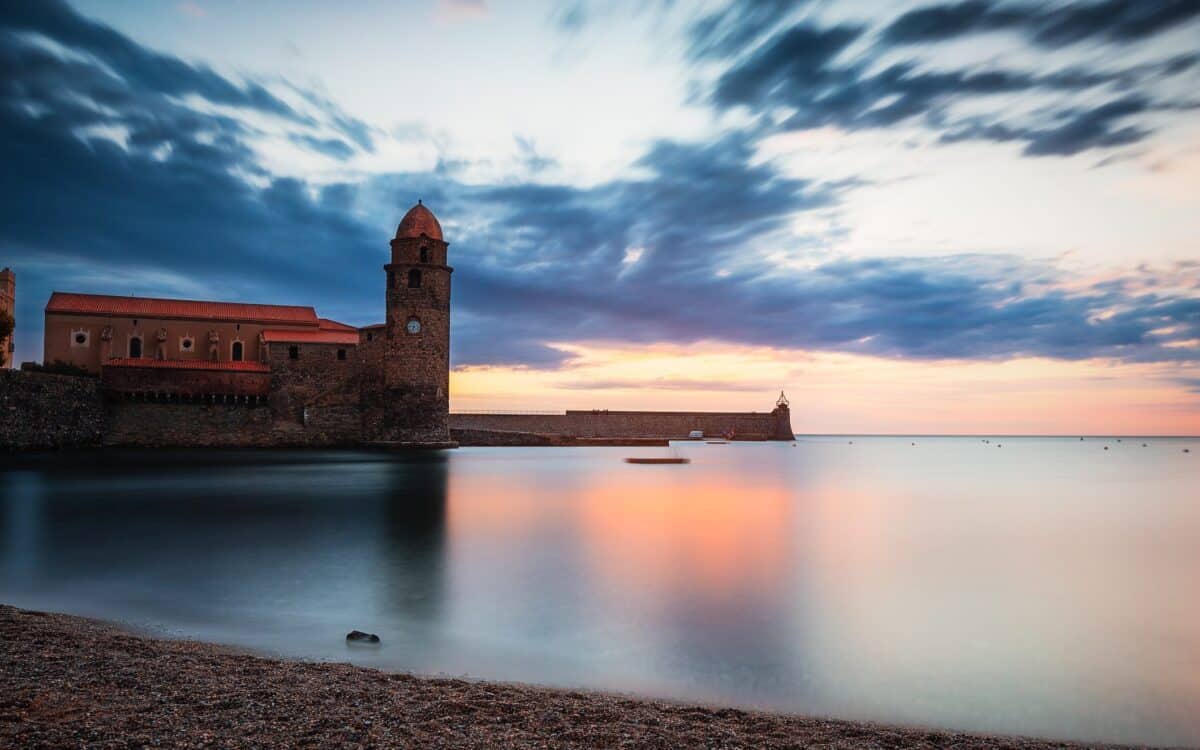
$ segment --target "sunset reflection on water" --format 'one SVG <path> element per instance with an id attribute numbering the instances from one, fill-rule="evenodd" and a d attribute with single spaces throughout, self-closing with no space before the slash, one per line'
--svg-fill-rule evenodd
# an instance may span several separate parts
<path id="1" fill-rule="evenodd" d="M 972 438 L 811 438 L 792 444 L 677 445 L 690 466 L 638 466 L 622 463 L 624 455 L 668 449 L 466 449 L 442 454 L 306 453 L 144 453 L 8 458 L 0 491 L 0 601 L 125 620 L 185 635 L 311 658 L 349 660 L 377 667 L 639 693 L 670 698 L 857 718 L 1044 736 L 1167 744 L 1200 744 L 1200 609 L 1193 587 L 1200 560 L 1197 441 L 1153 440 L 1148 447 L 1102 440 L 1005 439 L 1003 448 Z M 385 645 L 376 652 L 346 652 L 341 636 L 352 627 L 378 632 Z"/>

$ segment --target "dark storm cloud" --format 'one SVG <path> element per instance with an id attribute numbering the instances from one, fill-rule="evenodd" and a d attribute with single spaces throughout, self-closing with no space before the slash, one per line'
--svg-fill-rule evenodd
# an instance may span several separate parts
<path id="1" fill-rule="evenodd" d="M 963 2 L 925 6 L 906 13 L 895 20 L 882 33 L 883 39 L 892 44 L 911 44 L 944 41 L 976 33 L 1005 30 L 1019 32 L 1035 44 L 1052 47 L 1092 40 L 1120 43 L 1133 42 L 1174 28 L 1200 17 L 1200 4 L 1192 0 L 1103 0 L 1099 2 L 1083 2 L 1057 6 L 1045 3 L 1000 3 L 981 0 L 967 0 Z"/>
<path id="2" fill-rule="evenodd" d="M 693 58 L 726 64 L 709 89 L 708 99 L 718 110 L 742 107 L 755 114 L 784 111 L 791 114 L 766 126 L 777 131 L 832 125 L 849 131 L 917 123 L 940 133 L 944 142 L 972 139 L 1024 142 L 1026 156 L 1066 156 L 1092 149 L 1111 149 L 1143 141 L 1154 132 L 1147 119 L 1154 113 L 1180 110 L 1178 103 L 1152 94 L 1155 83 L 1194 71 L 1199 58 L 1193 51 L 1162 60 L 1100 69 L 1067 66 L 1050 72 L 1019 69 L 993 63 L 953 69 L 935 68 L 918 57 L 896 60 L 896 47 L 909 42 L 947 39 L 990 28 L 1011 28 L 1024 32 L 1031 43 L 1056 45 L 1092 38 L 1109 43 L 1130 41 L 1174 28 L 1200 15 L 1200 3 L 1113 2 L 1025 6 L 972 0 L 963 3 L 918 9 L 898 18 L 880 33 L 870 24 L 821 24 L 809 19 L 774 29 L 768 19 L 734 13 L 743 3 L 733 1 L 725 12 L 706 17 L 691 27 L 690 47 Z M 1044 92 L 1066 97 L 1085 94 L 1102 102 L 1083 112 L 1077 107 L 1040 108 L 1009 123 L 1001 114 L 1018 109 L 1003 104 Z M 989 100 L 1000 103 L 998 114 L 966 120 L 954 114 L 954 105 Z"/>
<path id="3" fill-rule="evenodd" d="M 257 84 L 237 85 L 207 68 L 186 63 L 175 57 L 151 51 L 110 28 L 82 17 L 60 0 L 38 0 L 34 2 L 6 2 L 0 14 L 0 27 L 7 32 L 22 32 L 40 35 L 69 49 L 93 55 L 134 88 L 175 96 L 194 94 L 212 102 L 256 109 L 294 120 L 303 120 L 301 116 L 288 105 Z"/>
<path id="4" fill-rule="evenodd" d="M 455 271 L 454 363 L 559 367 L 571 357 L 555 343 L 602 339 L 632 343 L 716 341 L 921 358 L 1108 357 L 1130 361 L 1197 361 L 1200 351 L 1179 344 L 1200 337 L 1200 300 L 1177 291 L 1149 292 L 1145 277 L 1064 291 L 1059 273 L 1037 264 L 993 257 L 821 260 L 802 272 L 766 259 L 763 251 L 821 242 L 792 236 L 788 225 L 797 213 L 834 207 L 853 183 L 831 184 L 790 177 L 756 156 L 756 138 L 737 131 L 708 142 L 660 141 L 649 146 L 626 178 L 583 188 L 548 183 L 465 184 L 438 170 L 322 186 L 270 176 L 247 145 L 256 130 L 237 116 L 190 109 L 174 96 L 182 91 L 214 96 L 303 125 L 304 119 L 243 85 L 211 80 L 211 73 L 149 51 L 104 29 L 80 36 L 78 17 L 39 25 L 38 32 L 68 49 L 81 37 L 92 57 L 58 53 L 0 17 L 0 257 L 20 274 L 18 346 L 22 357 L 36 356 L 42 307 L 52 287 L 94 292 L 178 295 L 316 305 L 323 315 L 363 324 L 382 319 L 382 270 L 389 236 L 404 209 L 421 197 L 437 211 L 447 229 Z M 763 66 L 824 75 L 856 30 L 847 26 L 802 52 L 802 61 L 770 58 Z M 920 102 L 942 83 L 909 70 L 894 73 Z M 902 113 L 864 113 L 844 90 L 851 81 L 833 73 L 829 85 L 842 93 L 844 111 L 882 120 Z M 98 58 L 101 51 L 150 64 L 154 74 L 118 74 L 116 64 Z M 1116 127 L 1137 108 L 1096 115 L 1101 127 L 1076 127 L 1084 136 Z M 979 75 L 957 85 L 988 90 L 1012 86 L 1005 77 Z M 363 125 L 360 138 L 338 131 L 347 148 L 369 145 L 372 131 Z M 294 132 L 324 139 L 326 130 Z M 320 106 L 323 129 L 333 122 Z"/>
<path id="5" fill-rule="evenodd" d="M 1148 135 L 1148 129 L 1133 125 L 1123 126 L 1119 124 L 1131 116 L 1145 111 L 1149 106 L 1145 99 L 1138 97 L 1129 97 L 1086 110 L 1064 113 L 1061 121 L 1046 127 L 1018 128 L 995 124 L 968 124 L 942 136 L 943 143 L 969 139 L 986 139 L 996 141 L 1021 141 L 1026 143 L 1025 153 L 1032 156 L 1053 155 L 1067 156 L 1092 148 L 1108 148 L 1136 143 Z"/>
<path id="6" fill-rule="evenodd" d="M 735 0 L 724 7 L 694 20 L 689 28 L 690 44 L 689 55 L 694 59 L 729 57 L 743 50 L 781 22 L 787 14 L 806 4 L 805 0 Z"/>

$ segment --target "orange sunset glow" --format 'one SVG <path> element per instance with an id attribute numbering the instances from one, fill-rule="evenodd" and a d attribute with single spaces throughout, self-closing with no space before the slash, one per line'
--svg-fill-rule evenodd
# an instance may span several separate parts
<path id="1" fill-rule="evenodd" d="M 774 394 L 782 387 L 792 398 L 793 424 L 799 433 L 1090 434 L 1141 434 L 1192 435 L 1200 433 L 1200 400 L 1179 379 L 1178 369 L 1154 364 L 1127 364 L 1101 360 L 1066 361 L 1037 358 L 996 361 L 911 361 L 850 354 L 808 352 L 708 343 L 635 347 L 611 343 L 590 345 L 555 344 L 571 355 L 568 366 L 556 371 L 498 367 L 463 367 L 451 373 L 453 410 L 517 410 L 613 408 L 684 409 L 701 402 L 714 409 L 768 411 Z"/>

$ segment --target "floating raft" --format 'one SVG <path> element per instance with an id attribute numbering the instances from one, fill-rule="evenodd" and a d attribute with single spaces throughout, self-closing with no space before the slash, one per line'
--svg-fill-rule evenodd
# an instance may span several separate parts
<path id="1" fill-rule="evenodd" d="M 635 464 L 686 464 L 690 463 L 690 458 L 674 457 L 647 457 L 643 458 L 633 457 L 624 458 L 626 463 Z"/>

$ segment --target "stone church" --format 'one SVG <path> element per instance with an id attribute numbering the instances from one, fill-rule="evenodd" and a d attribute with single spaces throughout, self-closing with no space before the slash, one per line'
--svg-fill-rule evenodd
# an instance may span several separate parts
<path id="1" fill-rule="evenodd" d="M 129 297 L 54 291 L 45 308 L 44 361 L 62 361 L 98 374 L 109 412 L 106 443 L 134 445 L 361 445 L 451 447 L 448 420 L 451 269 L 440 222 L 420 201 L 403 218 L 391 243 L 390 262 L 385 265 L 385 322 L 360 328 L 319 317 L 312 307 Z"/>

